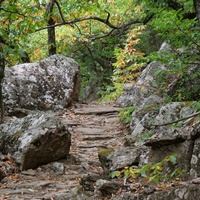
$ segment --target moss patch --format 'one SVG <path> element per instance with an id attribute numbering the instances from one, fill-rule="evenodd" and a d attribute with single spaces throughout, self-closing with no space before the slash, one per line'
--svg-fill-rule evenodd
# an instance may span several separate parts
<path id="1" fill-rule="evenodd" d="M 114 148 L 110 148 L 103 150 L 98 153 L 98 157 L 105 157 L 116 150 L 112 149 Z"/>

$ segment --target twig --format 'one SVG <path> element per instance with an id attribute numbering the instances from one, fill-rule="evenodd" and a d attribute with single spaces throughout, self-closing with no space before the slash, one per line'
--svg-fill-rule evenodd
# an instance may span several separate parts
<path id="1" fill-rule="evenodd" d="M 109 12 L 105 10 L 105 11 L 108 15 L 106 21 L 107 22 L 109 22 L 110 14 Z"/>

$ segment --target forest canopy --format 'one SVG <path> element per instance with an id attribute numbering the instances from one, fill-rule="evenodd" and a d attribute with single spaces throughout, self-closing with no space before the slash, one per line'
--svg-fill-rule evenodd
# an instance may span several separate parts
<path id="1" fill-rule="evenodd" d="M 135 81 L 143 68 L 151 61 L 156 60 L 169 64 L 174 72 L 184 80 L 189 65 L 199 61 L 200 43 L 200 36 L 199 32 L 200 24 L 200 4 L 198 0 L 89 0 L 4 0 L 0 0 L 0 59 L 4 58 L 7 67 L 26 62 L 34 62 L 51 55 L 58 53 L 74 58 L 81 65 L 82 83 L 83 91 L 87 84 L 91 83 L 96 85 L 96 92 L 101 96 L 114 92 L 114 95 L 119 95 L 123 87 L 124 83 Z M 162 55 L 157 52 L 160 46 L 163 41 L 167 42 L 172 47 L 174 51 L 167 55 Z M 193 99 L 192 95 L 186 98 L 182 93 L 180 99 Z M 174 95 L 174 99 L 180 97 L 180 92 Z M 197 77 L 200 73 L 197 70 Z"/>

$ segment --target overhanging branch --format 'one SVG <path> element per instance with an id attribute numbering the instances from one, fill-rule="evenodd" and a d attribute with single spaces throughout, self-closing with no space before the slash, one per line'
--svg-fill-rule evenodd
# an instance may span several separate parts
<path id="1" fill-rule="evenodd" d="M 130 25 L 138 23 L 142 23 L 138 20 L 132 20 L 119 26 L 116 26 L 109 22 L 109 17 L 108 17 L 105 19 L 100 18 L 95 16 L 91 16 L 89 17 L 79 18 L 69 21 L 65 21 L 61 23 L 57 23 L 57 24 L 51 26 L 47 26 L 39 29 L 36 29 L 36 32 L 50 28 L 66 25 L 69 25 L 77 23 L 82 21 L 91 20 L 95 20 L 100 22 L 104 24 L 113 29 L 121 29 Z"/>
<path id="2" fill-rule="evenodd" d="M 185 120 L 189 119 L 196 116 L 200 115 L 200 112 L 196 112 L 198 113 L 195 113 L 186 117 L 181 118 L 177 120 L 166 123 L 160 124 L 154 124 L 147 126 L 145 126 L 145 128 L 150 129 L 152 127 L 157 127 L 164 126 L 172 124 Z"/>

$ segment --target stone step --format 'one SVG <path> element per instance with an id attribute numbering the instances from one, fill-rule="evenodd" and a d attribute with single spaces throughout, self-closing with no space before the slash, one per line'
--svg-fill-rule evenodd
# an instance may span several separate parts
<path id="1" fill-rule="evenodd" d="M 75 108 L 74 113 L 78 115 L 79 114 L 84 115 L 82 114 L 86 115 L 90 115 L 93 114 L 97 115 L 104 114 L 108 113 L 119 112 L 119 110 L 122 108 L 112 107 L 109 106 L 105 107 L 100 107 L 88 108 L 76 109 Z"/>
<path id="2" fill-rule="evenodd" d="M 79 138 L 83 140 L 82 141 L 88 140 L 92 141 L 97 140 L 106 140 L 111 139 L 114 137 L 112 136 L 98 135 L 100 136 L 82 136 Z"/>
<path id="3" fill-rule="evenodd" d="M 81 128 L 77 128 L 73 130 L 77 133 L 75 134 L 84 134 L 97 135 L 102 134 L 106 131 L 105 130 L 104 128 L 91 128 L 79 127 Z"/>
<path id="4" fill-rule="evenodd" d="M 89 105 L 83 105 L 87 107 L 75 109 L 76 110 L 70 109 L 60 116 L 62 121 L 67 125 L 71 135 L 71 142 L 70 153 L 67 158 L 57 162 L 64 166 L 64 172 L 58 176 L 52 167 L 52 165 L 45 167 L 41 167 L 41 171 L 34 170 L 21 174 L 21 179 L 14 181 L 12 185 L 8 180 L 5 190 L 0 186 L 0 200 L 31 200 L 51 200 L 53 199 L 58 200 L 67 199 L 71 200 L 76 199 L 71 194 L 78 192 L 77 188 L 81 188 L 79 180 L 91 173 L 93 173 L 101 177 L 104 172 L 98 158 L 98 152 L 108 148 L 114 148 L 123 144 L 124 140 L 123 138 L 126 131 L 122 128 L 118 115 L 120 108 L 102 105 L 93 105 L 89 107 Z M 58 171 L 60 165 L 55 165 L 58 166 Z"/>

